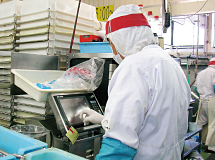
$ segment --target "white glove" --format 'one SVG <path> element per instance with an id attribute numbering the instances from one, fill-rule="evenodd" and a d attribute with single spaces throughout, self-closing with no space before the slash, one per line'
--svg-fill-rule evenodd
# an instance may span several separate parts
<path id="1" fill-rule="evenodd" d="M 90 122 L 94 124 L 101 124 L 102 119 L 103 121 L 104 116 L 93 110 L 91 109 L 85 108 L 80 112 L 78 113 L 74 116 L 79 116 L 81 120 L 82 119 L 84 123 L 84 125 L 90 124 L 88 123 Z M 86 116 L 83 115 L 85 114 Z"/>

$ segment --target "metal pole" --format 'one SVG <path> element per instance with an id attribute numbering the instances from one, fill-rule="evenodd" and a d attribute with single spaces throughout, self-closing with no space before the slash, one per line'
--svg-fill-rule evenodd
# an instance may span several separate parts
<path id="1" fill-rule="evenodd" d="M 10 155 L 10 154 L 0 149 L 0 153 L 6 156 Z"/>
<path id="2" fill-rule="evenodd" d="M 208 33 L 207 35 L 208 31 L 208 16 L 206 13 L 204 16 L 204 24 L 205 22 L 204 29 L 204 56 L 206 56 L 208 51 L 208 42 L 207 44 L 208 40 Z"/>
<path id="3" fill-rule="evenodd" d="M 79 2 L 77 10 L 75 22 L 74 26 L 73 31 L 71 42 L 70 49 L 70 55 L 72 51 L 72 47 L 74 39 L 75 33 L 77 22 L 79 12 L 81 1 L 82 0 L 79 0 Z"/>
<path id="4" fill-rule="evenodd" d="M 198 63 L 198 53 L 199 39 L 199 14 L 198 16 L 198 25 L 197 38 L 197 47 L 196 56 L 196 60 L 195 73 L 195 79 L 197 75 Z M 191 83 L 191 85 L 192 85 L 192 84 Z"/>
<path id="5" fill-rule="evenodd" d="M 66 68 L 69 68 L 69 64 L 70 65 L 68 61 L 70 60 L 69 56 L 70 57 L 71 52 L 72 54 L 72 48 L 74 40 L 76 27 L 77 23 L 78 16 L 81 2 L 81 0 L 79 0 L 79 3 L 78 4 L 76 16 L 74 25 L 72 37 L 70 47 L 70 53 L 69 51 L 70 54 L 66 56 L 68 57 L 66 58 L 67 60 Z"/>
<path id="6" fill-rule="evenodd" d="M 198 52 L 199 38 L 199 16 L 198 14 L 198 17 L 197 28 L 198 26 L 197 31 L 197 42 L 196 55 L 196 60 L 195 73 L 194 81 L 190 84 L 190 88 L 194 83 L 197 75 L 198 61 Z"/>

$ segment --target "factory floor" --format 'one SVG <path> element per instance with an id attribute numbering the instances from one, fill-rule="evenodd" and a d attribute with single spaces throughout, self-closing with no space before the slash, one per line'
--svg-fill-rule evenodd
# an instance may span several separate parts
<path id="1" fill-rule="evenodd" d="M 208 147 L 204 144 L 203 144 L 201 149 L 201 153 L 200 154 L 204 160 L 215 160 L 215 151 L 214 153 L 207 150 Z"/>

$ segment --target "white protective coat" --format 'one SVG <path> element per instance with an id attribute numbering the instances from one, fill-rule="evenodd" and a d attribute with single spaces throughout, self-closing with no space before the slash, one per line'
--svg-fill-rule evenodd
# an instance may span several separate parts
<path id="1" fill-rule="evenodd" d="M 136 160 L 177 160 L 181 159 L 181 153 L 183 148 L 185 135 L 187 131 L 188 121 L 188 108 L 190 101 L 190 88 L 186 80 L 186 78 L 180 66 L 166 52 L 156 45 L 150 45 L 143 48 L 140 52 L 126 57 L 115 71 L 110 82 L 108 91 L 109 97 L 105 111 L 105 115 L 102 124 L 105 129 L 105 133 L 104 138 L 109 137 L 120 141 L 130 147 L 137 149 L 137 153 L 134 158 Z"/>
<path id="2" fill-rule="evenodd" d="M 215 95 L 213 87 L 215 84 L 215 66 L 214 65 L 208 66 L 206 69 L 199 72 L 194 85 L 196 87 L 201 99 L 199 103 L 199 106 L 197 120 L 196 120 L 198 129 L 199 128 L 202 128 L 202 126 L 208 123 L 208 131 L 206 139 L 206 144 L 207 146 L 215 148 Z M 213 149 L 214 150 L 215 152 L 215 149 Z"/>
<path id="3" fill-rule="evenodd" d="M 214 84 L 215 86 L 215 68 L 211 66 L 207 67 L 204 71 L 203 69 L 201 72 L 199 72 L 195 82 L 194 86 L 196 86 L 199 94 L 200 94 L 200 98 L 203 100 L 208 100 L 214 97 L 215 95 L 213 87 Z"/>

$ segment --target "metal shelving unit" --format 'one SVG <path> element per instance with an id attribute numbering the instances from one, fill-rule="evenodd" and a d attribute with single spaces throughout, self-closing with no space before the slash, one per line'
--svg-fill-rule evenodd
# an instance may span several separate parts
<path id="1" fill-rule="evenodd" d="M 185 137 L 184 150 L 183 148 L 182 156 L 182 160 L 183 160 L 189 155 L 196 149 L 198 149 L 198 152 L 200 152 L 201 146 L 201 135 L 202 129 L 198 128 L 197 129 L 197 130 L 193 132 L 188 132 Z M 199 142 L 197 142 L 190 140 L 189 139 L 195 135 L 198 134 L 199 132 Z"/>

